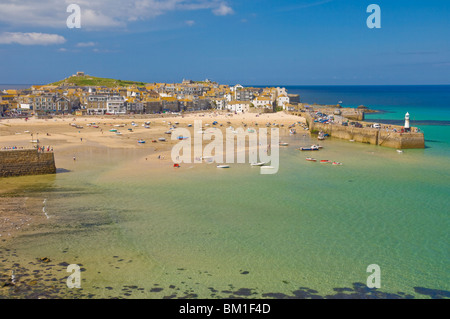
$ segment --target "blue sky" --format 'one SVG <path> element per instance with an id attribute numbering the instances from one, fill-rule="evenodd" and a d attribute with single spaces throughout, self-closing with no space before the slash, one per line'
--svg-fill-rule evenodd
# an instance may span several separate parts
<path id="1" fill-rule="evenodd" d="M 240 1 L 230 0 L 41 0 L 3 0 L 0 4 L 0 83 L 47 83 L 61 79 L 79 70 L 95 76 L 150 82 L 178 82 L 185 78 L 200 80 L 207 78 L 226 84 L 261 85 L 353 85 L 450 84 L 450 1 L 446 0 L 369 0 L 308 0 L 285 1 L 251 0 Z M 72 2 L 81 7 L 81 29 L 70 29 L 66 27 L 67 7 Z M 381 7 L 381 29 L 369 29 L 365 23 L 369 15 L 366 11 L 368 5 L 374 3 Z"/>

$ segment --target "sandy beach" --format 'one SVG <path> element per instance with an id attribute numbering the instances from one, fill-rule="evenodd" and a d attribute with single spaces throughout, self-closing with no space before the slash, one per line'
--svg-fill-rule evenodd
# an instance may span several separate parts
<path id="1" fill-rule="evenodd" d="M 84 160 L 76 155 L 83 151 L 97 148 L 146 150 L 145 155 L 131 162 L 150 168 L 173 167 L 171 156 L 171 148 L 180 141 L 172 141 L 171 136 L 164 133 L 174 125 L 180 128 L 188 128 L 192 135 L 194 127 L 188 127 L 189 124 L 194 125 L 194 121 L 201 120 L 204 127 L 213 127 L 212 123 L 217 120 L 218 124 L 214 127 L 220 128 L 225 137 L 225 129 L 231 126 L 235 128 L 251 128 L 266 127 L 266 123 L 277 124 L 280 129 L 280 135 L 288 133 L 290 125 L 300 122 L 305 122 L 303 118 L 287 114 L 283 112 L 266 114 L 235 114 L 206 112 L 181 115 L 172 115 L 141 117 L 126 116 L 121 117 L 107 116 L 80 117 L 68 116 L 49 119 L 0 119 L 0 149 L 14 147 L 28 149 L 36 146 L 30 141 L 39 139 L 39 146 L 44 147 L 45 151 L 53 149 L 58 172 L 62 172 L 74 162 Z M 9 178 L 4 180 L 0 189 L 0 196 L 2 196 L 2 206 L 0 210 L 0 240 L 5 241 L 14 237 L 19 232 L 25 229 L 29 230 L 36 225 L 47 221 L 42 211 L 42 203 L 31 203 L 37 199 L 30 198 L 10 196 L 17 189 L 17 183 L 11 183 L 15 178 Z M 112 128 L 123 134 L 118 135 L 114 132 L 109 132 Z M 150 128 L 144 128 L 145 122 L 150 122 Z M 137 140 L 145 140 L 146 144 L 139 144 Z M 160 142 L 158 138 L 166 138 L 166 142 Z M 24 177 L 28 178 L 40 178 L 38 177 Z"/>

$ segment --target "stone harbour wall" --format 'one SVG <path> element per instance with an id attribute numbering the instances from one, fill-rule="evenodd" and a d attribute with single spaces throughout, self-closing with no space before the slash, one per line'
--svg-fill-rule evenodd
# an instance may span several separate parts
<path id="1" fill-rule="evenodd" d="M 54 157 L 54 153 L 50 152 L 45 153 L 41 153 L 36 150 L 7 150 L 5 151 L 0 151 L 0 177 L 20 176 L 27 175 L 37 175 L 54 174 L 56 173 L 56 169 Z"/>

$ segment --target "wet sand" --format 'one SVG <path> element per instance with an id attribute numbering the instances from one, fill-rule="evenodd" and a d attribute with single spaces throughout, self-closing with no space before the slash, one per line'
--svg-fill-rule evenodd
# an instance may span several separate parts
<path id="1" fill-rule="evenodd" d="M 0 119 L 0 149 L 4 147 L 32 148 L 36 146 L 31 140 L 39 140 L 39 146 L 53 148 L 58 173 L 64 172 L 65 168 L 71 166 L 74 162 L 84 160 L 77 155 L 95 148 L 143 150 L 143 156 L 135 161 L 140 165 L 145 164 L 147 168 L 159 169 L 163 166 L 172 167 L 173 163 L 171 157 L 171 149 L 179 140 L 171 140 L 171 135 L 165 134 L 174 124 L 178 128 L 186 128 L 190 130 L 192 137 L 194 133 L 194 121 L 202 121 L 203 128 L 210 128 L 215 127 L 221 129 L 224 137 L 226 128 L 231 126 L 235 128 L 251 128 L 265 127 L 267 123 L 276 124 L 288 134 L 288 126 L 305 120 L 300 117 L 283 113 L 257 114 L 253 113 L 237 114 L 204 112 L 182 115 L 149 116 L 148 118 L 128 116 L 98 116 L 86 117 L 62 116 L 51 119 L 42 119 L 30 118 L 27 122 L 23 119 Z M 37 199 L 28 197 L 17 189 L 17 178 L 3 180 L 0 190 L 2 204 L 0 208 L 0 242 L 8 241 L 25 229 L 29 230 L 46 221 L 44 204 L 41 198 Z M 123 134 L 118 135 L 109 130 L 115 129 Z M 150 128 L 144 128 L 145 122 L 150 122 Z M 137 140 L 146 140 L 146 144 L 139 144 Z M 166 142 L 161 142 L 158 138 L 165 138 Z M 211 125 L 215 121 L 219 122 L 216 126 Z M 71 124 L 76 125 L 83 128 L 77 128 Z"/>

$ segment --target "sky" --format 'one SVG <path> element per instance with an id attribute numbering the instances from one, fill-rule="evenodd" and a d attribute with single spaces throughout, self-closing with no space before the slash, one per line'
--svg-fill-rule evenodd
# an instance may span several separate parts
<path id="1" fill-rule="evenodd" d="M 203 80 L 207 78 L 222 84 L 263 85 L 421 85 L 450 84 L 450 0 L 288 0 L 284 1 L 254 0 L 37 0 L 0 0 L 0 84 L 44 84 L 60 80 L 80 71 L 93 76 L 148 82 L 180 82 L 184 79 Z M 373 12 L 366 12 L 369 4 L 377 4 L 380 9 L 380 28 L 369 28 L 366 21 Z M 80 28 L 69 28 L 66 21 L 72 13 L 66 10 L 71 3 L 80 7 Z"/>

